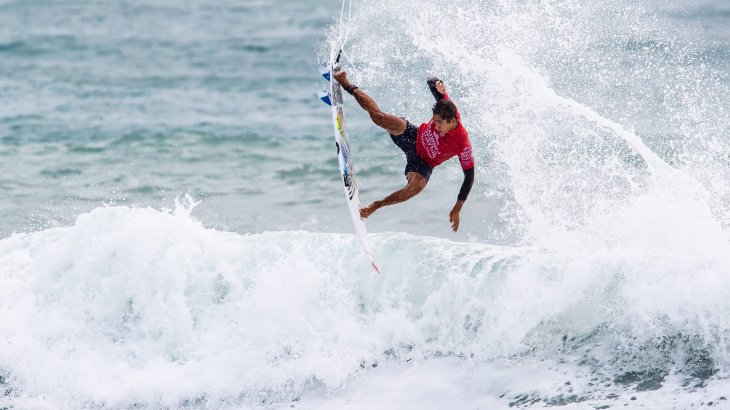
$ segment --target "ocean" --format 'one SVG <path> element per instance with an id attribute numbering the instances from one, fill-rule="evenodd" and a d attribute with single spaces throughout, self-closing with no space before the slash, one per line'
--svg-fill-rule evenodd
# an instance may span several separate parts
<path id="1" fill-rule="evenodd" d="M 390 1 L 382 0 L 324 1 L 0 0 L 0 392 L 0 409 L 498 409 L 555 407 L 565 409 L 730 409 L 730 3 L 726 0 L 520 0 Z M 342 42 L 348 76 L 385 110 L 419 124 L 428 120 L 433 99 L 424 81 L 433 74 L 443 79 L 470 135 L 476 162 L 476 180 L 455 234 L 448 219 L 464 176 L 454 158 L 436 169 L 426 189 L 411 201 L 379 210 L 367 220 L 370 243 L 382 274 L 375 276 L 352 231 L 337 164 L 329 109 L 316 98 L 325 85 L 316 68 Z M 404 186 L 404 155 L 346 94 L 346 114 L 363 206 Z"/>

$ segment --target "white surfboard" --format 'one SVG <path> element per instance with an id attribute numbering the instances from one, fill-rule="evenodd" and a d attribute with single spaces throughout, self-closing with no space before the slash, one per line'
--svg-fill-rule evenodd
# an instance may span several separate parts
<path id="1" fill-rule="evenodd" d="M 360 215 L 360 206 L 359 193 L 355 177 L 355 173 L 345 121 L 342 88 L 332 74 L 338 66 L 340 51 L 333 50 L 328 67 L 319 69 L 324 78 L 329 81 L 330 87 L 329 94 L 320 96 L 323 101 L 331 105 L 335 139 L 340 170 L 344 188 L 345 196 L 352 222 L 363 249 L 367 255 L 375 272 L 379 274 L 379 269 L 374 260 L 367 236 L 366 226 Z"/>

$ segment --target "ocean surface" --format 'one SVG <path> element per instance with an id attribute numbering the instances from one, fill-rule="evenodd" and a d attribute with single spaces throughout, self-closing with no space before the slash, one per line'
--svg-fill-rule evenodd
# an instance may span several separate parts
<path id="1" fill-rule="evenodd" d="M 341 1 L 0 0 L 0 392 L 0 409 L 494 409 L 554 407 L 568 409 L 730 409 L 730 3 L 726 0 L 494 0 L 416 1 L 354 0 L 343 8 Z M 325 85 L 316 68 L 342 42 L 345 47 L 344 64 L 353 82 L 376 99 L 381 108 L 419 124 L 429 119 L 432 100 L 424 79 L 434 74 L 443 79 L 469 130 L 477 165 L 476 182 L 462 213 L 459 233 L 451 232 L 448 218 L 463 177 L 456 159 L 437 168 L 424 192 L 406 203 L 380 210 L 367 220 L 371 245 L 383 275 L 375 276 L 352 231 L 338 171 L 329 109 L 315 95 Z M 348 123 L 361 198 L 365 205 L 405 185 L 403 155 L 346 95 Z"/>

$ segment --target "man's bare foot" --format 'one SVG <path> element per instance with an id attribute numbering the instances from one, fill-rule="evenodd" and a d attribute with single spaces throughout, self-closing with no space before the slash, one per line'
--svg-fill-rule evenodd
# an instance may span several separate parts
<path id="1" fill-rule="evenodd" d="M 373 203 L 366 207 L 360 209 L 360 215 L 362 219 L 366 219 L 367 218 L 378 209 L 375 203 Z"/>
<path id="2" fill-rule="evenodd" d="M 347 76 L 346 72 L 343 70 L 338 70 L 333 73 L 334 77 L 337 81 L 342 87 L 346 88 L 350 85 Z"/>

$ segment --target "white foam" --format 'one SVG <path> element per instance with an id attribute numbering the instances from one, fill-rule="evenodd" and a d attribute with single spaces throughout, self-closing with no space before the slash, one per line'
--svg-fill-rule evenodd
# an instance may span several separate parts
<path id="1" fill-rule="evenodd" d="M 0 294 L 5 345 L 0 354 L 0 360 L 23 399 L 45 399 L 53 403 L 93 402 L 117 406 L 137 401 L 173 404 L 200 396 L 210 400 L 256 400 L 260 394 L 271 400 L 286 400 L 317 384 L 335 389 L 359 372 L 361 363 L 371 364 L 383 359 L 383 353 L 418 356 L 437 349 L 453 350 L 472 337 L 453 316 L 470 310 L 488 290 L 492 264 L 511 259 L 513 251 L 481 245 L 459 245 L 447 241 L 394 234 L 378 238 L 384 278 L 375 278 L 352 236 L 281 231 L 246 236 L 206 229 L 189 217 L 188 213 L 111 207 L 80 215 L 74 226 L 12 236 L 0 241 L 0 264 L 3 268 L 3 285 Z M 484 284 L 467 283 L 469 275 Z M 466 304 L 450 304 L 457 297 Z"/>
<path id="2" fill-rule="evenodd" d="M 82 402 L 121 408 L 138 402 L 172 406 L 201 402 L 214 406 L 313 400 L 315 408 L 324 399 L 329 407 L 361 396 L 383 383 L 392 388 L 362 403 L 389 401 L 401 390 L 422 384 L 421 394 L 431 394 L 440 379 L 445 385 L 441 403 L 455 402 L 471 408 L 529 393 L 545 398 L 557 395 L 566 371 L 574 375 L 574 389 L 596 370 L 578 365 L 581 355 L 553 356 L 561 350 L 561 336 L 583 338 L 606 325 L 617 332 L 591 341 L 602 346 L 587 354 L 593 361 L 611 361 L 614 346 L 629 349 L 645 340 L 679 333 L 704 336 L 704 342 L 720 348 L 726 330 L 727 290 L 721 279 L 724 260 L 711 252 L 682 266 L 682 257 L 659 261 L 628 248 L 619 254 L 508 248 L 392 233 L 372 238 L 383 265 L 383 277 L 373 275 L 353 236 L 302 232 L 271 232 L 246 236 L 206 229 L 186 213 L 109 206 L 81 215 L 74 226 L 12 236 L 0 241 L 0 264 L 3 274 L 0 303 L 4 341 L 0 362 L 14 393 L 2 399 L 15 406 L 78 407 Z M 529 376 L 533 353 L 537 362 L 548 359 L 551 374 L 544 389 L 533 390 Z M 496 367 L 512 374 L 508 388 L 498 378 L 479 381 Z M 677 286 L 685 270 L 703 259 L 708 264 Z M 461 386 L 476 383 L 481 390 L 460 397 Z M 719 348 L 712 358 L 722 367 L 724 354 Z M 556 363 L 569 357 L 576 361 L 568 367 Z M 522 358 L 502 366 L 498 362 L 510 357 Z"/>

